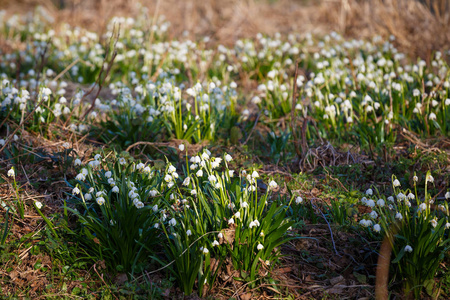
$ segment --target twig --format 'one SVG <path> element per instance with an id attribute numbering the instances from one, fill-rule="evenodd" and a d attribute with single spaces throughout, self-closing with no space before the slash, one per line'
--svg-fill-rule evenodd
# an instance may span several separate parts
<path id="1" fill-rule="evenodd" d="M 298 71 L 298 66 L 300 61 L 298 59 L 296 62 L 294 79 L 293 86 L 292 100 L 291 117 L 291 129 L 293 134 L 294 142 L 294 147 L 297 154 L 300 158 L 301 152 L 300 154 L 298 139 L 297 134 L 295 128 L 295 119 L 296 113 L 295 115 L 296 108 L 295 110 L 297 98 L 297 93 L 298 85 L 297 87 Z"/>
<path id="2" fill-rule="evenodd" d="M 334 250 L 336 254 L 336 255 L 340 256 L 336 248 L 333 233 L 331 227 L 327 219 L 319 207 L 315 206 L 312 201 L 310 201 L 311 205 L 319 211 L 326 222 L 328 226 L 331 236 L 332 243 Z"/>
<path id="3" fill-rule="evenodd" d="M 151 142 L 139 141 L 141 142 L 137 142 L 129 146 L 125 151 L 128 152 L 133 148 L 139 145 L 148 145 L 153 147 L 158 151 L 167 156 L 170 154 L 166 153 L 158 148 L 157 146 L 168 146 L 171 144 L 162 142 L 159 143 L 157 142 Z"/>
<path id="4" fill-rule="evenodd" d="M 255 121 L 254 125 L 249 134 L 246 140 L 243 144 L 244 145 L 248 142 L 257 124 L 261 114 L 261 113 L 260 111 Z"/>

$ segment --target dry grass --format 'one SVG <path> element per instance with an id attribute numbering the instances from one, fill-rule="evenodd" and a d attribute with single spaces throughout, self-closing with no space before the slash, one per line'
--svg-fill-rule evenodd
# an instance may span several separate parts
<path id="1" fill-rule="evenodd" d="M 252 0 L 163 0 L 142 0 L 143 6 L 147 7 L 149 17 L 164 15 L 172 24 L 172 34 L 175 38 L 184 34 L 193 39 L 205 36 L 211 37 L 213 41 L 228 45 L 243 37 L 253 37 L 259 32 L 271 34 L 276 32 L 287 33 L 292 32 L 325 34 L 332 30 L 339 32 L 349 37 L 362 38 L 380 35 L 386 38 L 392 35 L 396 38 L 395 42 L 401 51 L 413 57 L 418 56 L 428 59 L 432 51 L 449 49 L 450 43 L 450 5 L 448 0 L 323 0 L 319 1 L 295 0 L 262 1 Z M 87 27 L 98 32 L 103 32 L 108 19 L 114 15 L 133 16 L 141 11 L 138 1 L 106 0 L 85 1 L 77 0 L 22 0 L 16 1 L 0 0 L 0 7 L 6 8 L 10 13 L 33 9 L 37 5 L 44 6 L 56 20 Z"/>

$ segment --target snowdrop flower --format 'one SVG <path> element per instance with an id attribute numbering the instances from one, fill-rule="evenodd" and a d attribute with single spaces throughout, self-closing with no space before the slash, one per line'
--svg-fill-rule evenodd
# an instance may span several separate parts
<path id="1" fill-rule="evenodd" d="M 375 204 L 374 200 L 370 199 L 368 200 L 367 200 L 366 204 L 368 207 L 372 208 L 376 205 Z"/>
<path id="2" fill-rule="evenodd" d="M 201 169 L 197 171 L 196 174 L 197 177 L 202 177 L 203 176 L 203 172 Z"/>
<path id="3" fill-rule="evenodd" d="M 99 160 L 101 159 L 101 155 L 100 154 L 96 154 L 94 157 L 94 159 L 98 161 Z"/>
<path id="4" fill-rule="evenodd" d="M 403 219 L 403 217 L 401 213 L 399 212 L 397 212 L 395 216 L 396 219 L 401 220 Z"/>
<path id="5" fill-rule="evenodd" d="M 195 195 L 193 196 L 197 195 L 197 193 L 195 189 L 192 189 L 190 193 L 192 194 L 190 195 Z"/>
<path id="6" fill-rule="evenodd" d="M 72 194 L 76 195 L 80 193 L 80 191 L 78 187 L 76 187 L 72 190 Z"/>
<path id="7" fill-rule="evenodd" d="M 232 160 L 232 156 L 228 154 L 225 155 L 225 159 L 228 163 L 229 162 Z"/>
<path id="8" fill-rule="evenodd" d="M 229 170 L 228 173 L 230 178 L 234 176 L 234 170 Z"/>
<path id="9" fill-rule="evenodd" d="M 121 157 L 120 159 L 119 157 L 119 162 L 121 165 L 125 165 L 126 163 L 126 162 L 125 158 Z"/>
<path id="10" fill-rule="evenodd" d="M 303 202 L 303 198 L 300 196 L 298 196 L 295 201 L 297 205 L 298 204 L 301 204 Z"/>
<path id="11" fill-rule="evenodd" d="M 208 254 L 209 252 L 209 251 L 206 247 L 202 249 L 203 254 Z"/>
<path id="12" fill-rule="evenodd" d="M 172 218 L 169 222 L 169 225 L 174 226 L 178 223 L 176 221 L 175 218 Z"/>
<path id="13" fill-rule="evenodd" d="M 178 147 L 178 148 L 180 151 L 184 151 L 185 147 L 184 144 L 180 144 Z"/>
<path id="14" fill-rule="evenodd" d="M 7 173 L 8 176 L 11 177 L 15 177 L 15 172 L 13 168 L 11 168 Z"/>
<path id="15" fill-rule="evenodd" d="M 112 186 L 116 185 L 115 184 L 115 180 L 113 178 L 109 178 L 108 180 L 108 184 L 110 184 Z"/>
<path id="16" fill-rule="evenodd" d="M 406 245 L 408 246 L 405 246 L 404 251 L 407 252 L 411 253 L 413 250 L 411 246 L 410 245 Z"/>
<path id="17" fill-rule="evenodd" d="M 105 171 L 105 177 L 107 178 L 111 178 L 112 174 L 112 172 L 111 171 L 107 171 L 106 173 Z"/>
<path id="18" fill-rule="evenodd" d="M 117 193 L 119 193 L 119 188 L 116 186 L 115 185 L 112 189 L 112 192 Z"/>
<path id="19" fill-rule="evenodd" d="M 102 205 L 105 203 L 105 199 L 102 197 L 100 197 L 96 199 L 96 202 L 99 203 L 97 204 L 101 206 Z"/>
<path id="20" fill-rule="evenodd" d="M 376 224 L 373 226 L 373 230 L 376 232 L 380 232 L 381 230 L 381 226 L 378 224 Z"/>
<path id="21" fill-rule="evenodd" d="M 184 186 L 188 186 L 190 182 L 190 177 L 186 177 L 183 182 L 182 185 Z"/>
<path id="22" fill-rule="evenodd" d="M 241 215 L 240 217 L 240 212 L 239 211 L 234 214 L 235 218 L 240 219 Z"/>
<path id="23" fill-rule="evenodd" d="M 186 233 L 187 236 L 191 236 L 192 234 L 191 230 L 187 230 Z"/>
<path id="24" fill-rule="evenodd" d="M 168 169 L 168 173 L 172 174 L 173 173 L 177 170 L 176 169 L 173 165 L 169 165 Z"/>
<path id="25" fill-rule="evenodd" d="M 418 182 L 418 178 L 415 174 L 413 177 L 413 181 L 416 182 Z"/>
<path id="26" fill-rule="evenodd" d="M 139 201 L 138 200 L 135 204 L 136 208 L 140 209 L 144 207 L 144 206 L 143 202 Z"/>
<path id="27" fill-rule="evenodd" d="M 253 220 L 251 223 L 250 221 L 249 227 L 250 229 L 257 226 L 255 222 Z"/>
<path id="28" fill-rule="evenodd" d="M 155 223 L 154 226 L 154 228 L 158 229 L 159 227 L 159 223 Z"/>
<path id="29" fill-rule="evenodd" d="M 83 181 L 85 180 L 85 175 L 81 173 L 79 174 L 75 177 L 76 180 Z"/>
<path id="30" fill-rule="evenodd" d="M 432 175 L 430 174 L 429 174 L 426 179 L 426 182 L 429 182 L 434 183 L 434 179 Z"/>
<path id="31" fill-rule="evenodd" d="M 369 214 L 372 219 L 376 219 L 378 216 L 377 212 L 375 211 L 373 211 Z"/>
<path id="32" fill-rule="evenodd" d="M 137 164 L 136 168 L 139 170 L 143 169 L 145 165 L 142 163 L 138 163 L 140 164 Z"/>
<path id="33" fill-rule="evenodd" d="M 253 178 L 258 178 L 259 176 L 258 172 L 254 171 L 253 172 L 251 176 Z"/>
<path id="34" fill-rule="evenodd" d="M 435 113 L 431 112 L 429 115 L 429 120 L 436 120 L 437 117 Z"/>
<path id="35" fill-rule="evenodd" d="M 41 209 L 42 207 L 43 206 L 41 202 L 37 201 L 36 200 L 35 204 L 38 209 Z"/>
<path id="36" fill-rule="evenodd" d="M 218 246 L 219 246 L 219 242 L 216 240 L 215 239 L 212 243 L 212 245 L 213 247 Z"/>
<path id="37" fill-rule="evenodd" d="M 413 200 L 415 199 L 414 193 L 413 195 L 411 192 L 407 195 L 408 199 Z"/>
<path id="38" fill-rule="evenodd" d="M 434 229 L 436 227 L 438 223 L 436 219 L 431 220 L 430 222 Z"/>
<path id="39" fill-rule="evenodd" d="M 370 195 L 369 196 L 373 195 L 373 190 L 369 188 L 370 189 L 366 190 L 366 195 Z"/>
<path id="40" fill-rule="evenodd" d="M 269 189 L 276 189 L 278 185 L 277 184 L 276 182 L 272 180 L 272 181 L 269 182 Z"/>
<path id="41" fill-rule="evenodd" d="M 377 205 L 381 207 L 384 207 L 385 203 L 386 202 L 382 199 L 380 199 L 377 201 Z"/>
<path id="42" fill-rule="evenodd" d="M 393 200 L 395 200 L 393 196 L 389 196 L 387 199 L 388 201 L 393 202 L 395 201 Z"/>
<path id="43" fill-rule="evenodd" d="M 445 197 L 447 200 L 450 199 L 450 192 L 447 192 L 445 195 Z"/>
<path id="44" fill-rule="evenodd" d="M 228 220 L 228 224 L 234 224 L 235 223 L 233 218 L 231 218 Z"/>
<path id="45" fill-rule="evenodd" d="M 247 202 L 245 200 L 241 205 L 242 208 L 247 208 L 249 206 Z"/>
<path id="46" fill-rule="evenodd" d="M 263 245 L 259 243 L 257 246 L 257 250 L 259 251 L 263 249 L 265 247 Z"/>
<path id="47" fill-rule="evenodd" d="M 393 183 L 394 187 L 396 187 L 400 186 L 400 181 L 397 179 L 395 179 Z"/>
<path id="48" fill-rule="evenodd" d="M 218 238 L 221 239 L 223 238 L 223 234 L 221 232 L 218 234 Z"/>
<path id="49" fill-rule="evenodd" d="M 172 177 L 171 175 L 167 174 L 166 176 L 165 174 L 164 180 L 167 182 L 171 182 L 173 178 Z"/>
<path id="50" fill-rule="evenodd" d="M 74 165 L 75 166 L 80 166 L 82 162 L 81 161 L 81 160 L 77 158 L 76 160 L 75 158 Z"/>
<path id="51" fill-rule="evenodd" d="M 210 175 L 209 177 L 208 175 L 208 179 L 213 185 L 217 180 L 217 179 L 215 175 Z"/>
<path id="52" fill-rule="evenodd" d="M 445 225 L 445 228 L 448 229 L 450 228 L 450 223 L 447 222 Z"/>

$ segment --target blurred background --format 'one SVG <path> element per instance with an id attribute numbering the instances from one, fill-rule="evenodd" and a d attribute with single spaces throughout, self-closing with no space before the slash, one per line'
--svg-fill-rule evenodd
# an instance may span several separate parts
<path id="1" fill-rule="evenodd" d="M 395 38 L 394 44 L 402 51 L 412 56 L 419 56 L 427 60 L 434 50 L 448 50 L 450 45 L 450 0 L 241 0 L 93 0 L 0 0 L 0 9 L 5 10 L 7 15 L 35 10 L 37 6 L 43 7 L 56 22 L 67 22 L 73 25 L 82 26 L 101 34 L 111 16 L 132 16 L 143 10 L 147 11 L 149 18 L 164 16 L 171 24 L 170 33 L 174 38 L 183 37 L 194 39 L 209 36 L 212 42 L 229 45 L 241 38 L 253 37 L 259 32 L 268 34 L 298 32 L 303 33 L 324 34 L 335 31 L 351 38 L 363 38 L 377 35 Z"/>

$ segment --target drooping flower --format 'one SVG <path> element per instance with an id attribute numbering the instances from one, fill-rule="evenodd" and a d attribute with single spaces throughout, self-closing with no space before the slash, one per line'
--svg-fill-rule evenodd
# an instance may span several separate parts
<path id="1" fill-rule="evenodd" d="M 299 204 L 303 202 L 303 198 L 300 196 L 298 196 L 295 201 L 297 205 L 298 204 Z"/>
<path id="2" fill-rule="evenodd" d="M 381 226 L 379 224 L 375 224 L 373 227 L 373 228 L 375 232 L 380 232 L 381 230 Z"/>
<path id="3" fill-rule="evenodd" d="M 119 193 L 119 188 L 116 186 L 115 185 L 112 189 L 112 192 L 117 193 Z"/>
<path id="4" fill-rule="evenodd" d="M 399 187 L 401 185 L 399 180 L 397 179 L 395 179 L 393 183 L 394 187 Z"/>
<path id="5" fill-rule="evenodd" d="M 15 177 L 15 172 L 13 168 L 11 168 L 7 173 L 8 176 L 11 177 Z"/>
<path id="6" fill-rule="evenodd" d="M 101 206 L 102 205 L 105 203 L 105 199 L 102 197 L 100 197 L 96 199 L 96 202 L 99 203 L 97 204 Z"/>
<path id="7" fill-rule="evenodd" d="M 277 188 L 278 184 L 277 186 L 277 183 L 273 180 L 269 182 L 269 189 L 273 189 L 272 190 Z"/>
<path id="8" fill-rule="evenodd" d="M 263 245 L 259 243 L 257 246 L 257 250 L 259 251 L 263 249 L 265 247 Z"/>
<path id="9" fill-rule="evenodd" d="M 43 206 L 41 202 L 37 201 L 36 200 L 35 204 L 38 209 L 41 209 L 42 207 Z"/>
<path id="10" fill-rule="evenodd" d="M 410 245 L 406 245 L 404 249 L 405 252 L 407 252 L 411 253 L 413 250 L 411 246 Z"/>

